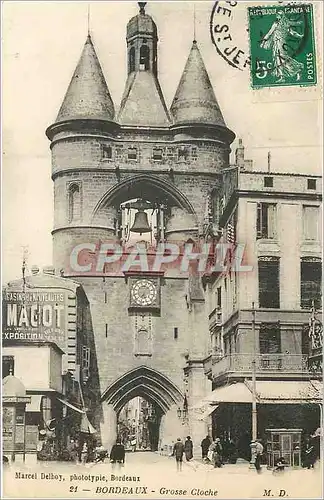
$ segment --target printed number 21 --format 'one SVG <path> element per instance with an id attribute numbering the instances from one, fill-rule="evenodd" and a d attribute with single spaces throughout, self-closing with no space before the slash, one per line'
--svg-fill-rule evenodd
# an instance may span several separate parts
<path id="1" fill-rule="evenodd" d="M 78 490 L 78 486 L 70 486 L 70 487 L 69 491 L 72 492 L 77 492 Z"/>
<path id="2" fill-rule="evenodd" d="M 257 60 L 256 63 L 256 74 L 257 78 L 262 79 L 266 77 L 268 73 L 268 70 L 271 70 L 272 66 L 272 64 L 271 62 L 267 62 L 263 60 Z"/>

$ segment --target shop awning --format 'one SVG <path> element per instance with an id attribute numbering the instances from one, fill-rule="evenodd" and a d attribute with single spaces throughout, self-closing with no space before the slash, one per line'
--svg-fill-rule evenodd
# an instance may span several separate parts
<path id="1" fill-rule="evenodd" d="M 212 391 L 210 395 L 205 398 L 205 401 L 212 405 L 223 403 L 252 403 L 252 394 L 246 384 L 242 382 L 238 382 L 233 384 L 227 385 L 217 388 Z"/>
<path id="2" fill-rule="evenodd" d="M 284 381 L 256 381 L 256 401 L 260 404 L 276 404 L 280 403 L 285 404 L 318 403 L 323 401 L 322 389 L 322 385 L 318 380 L 304 381 Z M 252 403 L 252 380 L 244 380 L 246 381 L 224 386 L 215 389 L 203 400 L 208 404 L 213 405 L 223 403 Z"/>
<path id="3" fill-rule="evenodd" d="M 29 404 L 28 402 L 26 405 L 26 412 L 40 412 L 41 410 L 41 401 L 43 396 L 42 394 L 40 394 L 35 395 L 30 395 L 31 400 Z"/>
<path id="4" fill-rule="evenodd" d="M 323 398 L 322 392 L 323 388 L 321 383 L 317 380 L 313 380 L 309 381 L 256 381 L 257 402 L 264 404 L 275 404 L 279 403 L 286 404 L 315 403 L 319 403 L 322 402 Z M 246 380 L 245 383 L 249 388 L 252 394 L 252 380 Z"/>
<path id="5" fill-rule="evenodd" d="M 78 408 L 69 402 L 61 398 L 57 397 L 57 400 L 61 402 L 63 404 L 77 412 L 82 414 L 86 413 L 84 411 Z"/>

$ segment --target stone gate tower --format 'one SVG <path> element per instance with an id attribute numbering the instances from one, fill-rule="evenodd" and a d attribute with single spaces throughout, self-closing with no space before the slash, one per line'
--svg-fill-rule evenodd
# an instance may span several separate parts
<path id="1" fill-rule="evenodd" d="M 96 272 L 72 272 L 69 261 L 72 248 L 86 246 L 90 252 L 85 261 L 98 250 L 102 243 L 125 240 L 125 215 L 128 201 L 141 200 L 156 213 L 155 242 L 198 242 L 202 237 L 208 201 L 219 188 L 219 172 L 228 165 L 230 148 L 234 135 L 225 124 L 196 41 L 193 43 L 170 110 L 166 106 L 158 78 L 158 34 L 156 24 L 144 9 L 145 3 L 140 3 L 140 11 L 127 25 L 127 61 L 128 75 L 118 115 L 115 110 L 92 40 L 88 36 L 56 120 L 46 131 L 51 142 L 55 208 L 53 236 L 55 267 L 82 283 L 89 299 L 96 345 L 92 355 L 96 360 L 100 383 L 101 405 L 97 413 L 103 444 L 110 447 L 116 436 L 116 418 L 123 405 L 135 396 L 142 396 L 155 405 L 160 428 L 160 445 L 189 432 L 196 442 L 200 442 L 206 431 L 204 423 L 196 419 L 190 408 L 206 393 L 208 382 L 204 374 L 202 361 L 206 352 L 208 329 L 203 290 L 197 277 L 188 277 L 175 268 L 167 272 L 138 271 L 118 273 L 106 269 L 104 275 Z M 184 419 L 182 409 L 188 405 L 188 416 Z"/>

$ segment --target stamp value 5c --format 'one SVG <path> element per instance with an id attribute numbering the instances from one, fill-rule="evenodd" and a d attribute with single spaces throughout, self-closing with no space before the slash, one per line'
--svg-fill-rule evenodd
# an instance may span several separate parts
<path id="1" fill-rule="evenodd" d="M 306 5 L 272 6 L 256 7 L 248 7 L 251 65 L 251 82 L 253 88 L 258 88 L 280 86 L 308 86 L 317 84 L 316 65 L 316 58 L 314 36 L 313 7 L 310 3 Z"/>

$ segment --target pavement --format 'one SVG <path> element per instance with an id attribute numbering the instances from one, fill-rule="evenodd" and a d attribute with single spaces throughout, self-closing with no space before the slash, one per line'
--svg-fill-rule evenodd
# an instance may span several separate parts
<path id="1" fill-rule="evenodd" d="M 114 466 L 108 462 L 96 464 L 78 464 L 58 462 L 40 462 L 33 465 L 16 464 L 5 467 L 3 477 L 3 498 L 110 498 L 177 499 L 183 498 L 206 499 L 266 498 L 322 498 L 322 479 L 319 464 L 315 470 L 304 469 L 288 470 L 281 476 L 276 476 L 264 466 L 260 475 L 246 463 L 228 464 L 218 469 L 197 459 L 183 463 L 182 470 L 178 472 L 175 459 L 152 452 L 126 453 L 125 466 Z"/>

